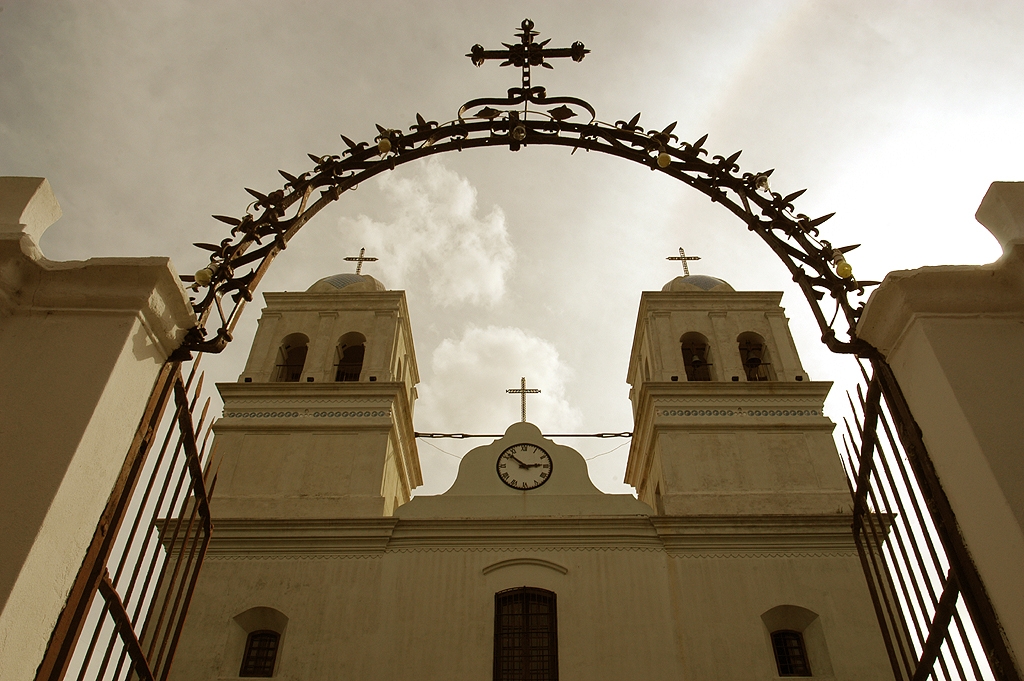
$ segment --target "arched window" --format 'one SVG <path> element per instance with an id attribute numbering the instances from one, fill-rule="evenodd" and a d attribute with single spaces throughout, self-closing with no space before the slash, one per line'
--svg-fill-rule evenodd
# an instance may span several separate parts
<path id="1" fill-rule="evenodd" d="M 711 361 L 708 339 L 698 332 L 690 332 L 680 337 L 681 349 L 687 381 L 711 381 Z"/>
<path id="2" fill-rule="evenodd" d="M 239 673 L 239 677 L 272 677 L 274 670 L 279 644 L 280 636 L 277 632 L 270 630 L 261 630 L 252 632 L 248 635 Z"/>
<path id="3" fill-rule="evenodd" d="M 824 629 L 817 613 L 800 606 L 788 604 L 774 607 L 762 614 L 761 618 L 765 628 L 766 642 L 774 659 L 777 675 L 785 677 L 799 676 L 806 677 L 815 676 L 829 678 L 834 676 Z"/>
<path id="4" fill-rule="evenodd" d="M 350 332 L 340 338 L 336 353 L 336 370 L 335 381 L 358 381 L 361 373 L 365 351 L 366 337 L 356 332 Z"/>
<path id="5" fill-rule="evenodd" d="M 528 587 L 503 590 L 495 594 L 494 660 L 493 681 L 558 681 L 557 641 L 556 597 L 554 593 L 543 589 Z"/>
<path id="6" fill-rule="evenodd" d="M 763 337 L 753 332 L 746 332 L 739 335 L 737 339 L 741 361 L 745 372 L 747 381 L 771 381 L 776 379 L 771 364 L 767 346 Z"/>
<path id="7" fill-rule="evenodd" d="M 779 676 L 811 676 L 811 673 L 803 637 L 801 632 L 789 630 L 779 630 L 771 633 L 772 646 L 776 661 Z"/>
<path id="8" fill-rule="evenodd" d="M 307 353 L 308 337 L 300 333 L 296 333 L 285 337 L 279 350 L 278 357 L 273 380 L 277 382 L 296 382 L 300 380 Z"/>

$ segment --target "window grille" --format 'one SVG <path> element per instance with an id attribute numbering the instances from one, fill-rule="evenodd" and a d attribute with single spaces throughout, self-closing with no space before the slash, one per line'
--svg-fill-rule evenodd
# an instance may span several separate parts
<path id="1" fill-rule="evenodd" d="M 523 587 L 495 593 L 494 681 L 558 681 L 556 602 L 556 595 L 552 592 L 536 588 Z"/>
<path id="2" fill-rule="evenodd" d="M 778 670 L 779 676 L 811 676 L 802 634 L 796 631 L 778 631 L 771 634 L 772 643 Z"/>
<path id="3" fill-rule="evenodd" d="M 279 634 L 273 631 L 263 630 L 250 633 L 248 637 L 239 675 L 241 677 L 272 677 L 278 650 Z"/>

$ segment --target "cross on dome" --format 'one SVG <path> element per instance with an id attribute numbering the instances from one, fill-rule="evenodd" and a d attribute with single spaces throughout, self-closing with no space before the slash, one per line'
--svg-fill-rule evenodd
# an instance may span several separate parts
<path id="1" fill-rule="evenodd" d="M 357 262 L 355 274 L 361 274 L 361 267 L 364 262 L 373 262 L 379 259 L 375 257 L 364 257 L 366 248 L 361 248 L 360 251 L 359 256 L 350 256 L 343 259 L 346 261 L 353 261 Z"/>
<path id="2" fill-rule="evenodd" d="M 684 276 L 690 276 L 690 274 L 687 261 L 694 261 L 702 259 L 698 256 L 686 256 L 684 249 L 680 246 L 679 251 L 679 256 L 671 256 L 666 258 L 667 260 L 674 261 L 681 261 L 684 272 Z"/>
<path id="3" fill-rule="evenodd" d="M 521 398 L 521 418 L 522 422 L 526 422 L 526 395 L 541 393 L 541 390 L 537 389 L 528 389 L 526 386 L 526 381 L 525 377 L 521 377 L 521 385 L 519 389 L 507 389 L 505 393 L 514 394 L 520 394 Z"/>

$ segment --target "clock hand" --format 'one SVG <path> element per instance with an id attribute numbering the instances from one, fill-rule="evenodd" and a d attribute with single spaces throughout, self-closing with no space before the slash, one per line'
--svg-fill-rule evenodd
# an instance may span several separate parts
<path id="1" fill-rule="evenodd" d="M 516 461 L 520 466 L 522 468 L 527 468 L 531 467 L 529 465 L 524 463 L 520 460 L 513 454 L 509 452 L 509 457 Z"/>

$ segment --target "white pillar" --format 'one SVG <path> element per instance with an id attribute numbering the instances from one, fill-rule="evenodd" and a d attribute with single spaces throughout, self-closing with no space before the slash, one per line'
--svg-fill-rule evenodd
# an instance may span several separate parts
<path id="1" fill-rule="evenodd" d="M 0 177 L 0 678 L 12 681 L 29 681 L 34 675 L 121 467 L 160 368 L 195 321 L 188 299 L 168 258 L 97 258 L 76 262 L 47 261 L 37 246 L 40 234 L 62 214 L 46 179 L 40 178 Z"/>
<path id="2" fill-rule="evenodd" d="M 1024 282 L 1024 183 L 993 182 L 975 217 L 1000 241 L 1005 254 L 991 265 L 926 267 L 916 270 L 891 272 L 870 298 L 858 327 L 858 336 L 876 346 L 889 362 L 923 435 L 923 439 L 973 559 L 1016 658 L 1024 663 L 1024 595 L 1019 574 L 1024 561 Z"/>

